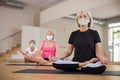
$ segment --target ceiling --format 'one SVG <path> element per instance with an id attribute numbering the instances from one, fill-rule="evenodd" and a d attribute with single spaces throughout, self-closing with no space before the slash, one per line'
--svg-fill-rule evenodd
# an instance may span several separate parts
<path id="1" fill-rule="evenodd" d="M 111 2 L 111 0 L 109 0 L 110 2 L 111 3 L 106 4 L 96 7 L 95 7 L 91 9 L 89 9 L 89 10 L 95 18 L 104 19 L 108 19 L 116 17 L 119 17 L 120 15 L 120 0 L 114 0 Z M 65 1 L 67 0 L 18 0 L 16 1 L 21 1 L 27 3 L 38 6 L 43 10 L 44 10 L 50 7 Z M 82 2 L 82 0 L 81 0 L 81 4 Z M 85 6 L 87 6 L 86 4 Z"/>
<path id="2" fill-rule="evenodd" d="M 30 4 L 38 6 L 43 10 L 44 10 L 59 3 L 64 1 L 66 0 L 16 0 L 19 1 Z"/>
<path id="3" fill-rule="evenodd" d="M 120 0 L 114 0 L 113 2 L 100 6 L 96 7 L 92 9 L 89 9 L 89 10 L 95 18 L 104 19 L 109 19 L 117 17 L 120 17 Z"/>

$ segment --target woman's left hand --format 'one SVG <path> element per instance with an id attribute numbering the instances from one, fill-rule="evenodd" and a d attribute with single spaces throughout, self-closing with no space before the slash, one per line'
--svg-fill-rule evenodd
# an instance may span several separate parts
<path id="1" fill-rule="evenodd" d="M 109 58 L 105 57 L 104 58 L 100 60 L 102 64 L 107 64 L 108 63 L 108 59 Z"/>
<path id="2" fill-rule="evenodd" d="M 57 59 L 57 58 L 53 56 L 49 56 L 49 61 L 56 61 Z"/>

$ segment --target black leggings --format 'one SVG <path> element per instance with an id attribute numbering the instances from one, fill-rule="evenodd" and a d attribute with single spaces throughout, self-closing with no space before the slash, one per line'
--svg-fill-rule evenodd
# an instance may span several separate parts
<path id="1" fill-rule="evenodd" d="M 48 58 L 44 58 L 44 60 L 49 61 L 49 59 Z"/>
<path id="2" fill-rule="evenodd" d="M 102 73 L 106 70 L 106 66 L 103 65 L 98 67 L 89 67 L 81 68 L 81 70 L 77 70 L 77 69 L 79 66 L 79 64 L 57 64 L 53 63 L 53 68 L 54 66 L 57 70 L 58 69 L 66 71 L 78 71 L 86 73 L 98 74 Z"/>
<path id="3" fill-rule="evenodd" d="M 90 73 L 94 74 L 98 74 L 102 73 L 106 70 L 106 66 L 101 66 L 97 67 L 91 67 L 81 68 L 81 72 Z"/>

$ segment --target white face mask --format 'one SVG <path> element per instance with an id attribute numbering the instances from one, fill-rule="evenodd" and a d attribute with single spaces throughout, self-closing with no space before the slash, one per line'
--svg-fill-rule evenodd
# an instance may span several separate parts
<path id="1" fill-rule="evenodd" d="M 35 47 L 35 44 L 34 43 L 30 43 L 30 47 Z"/>
<path id="2" fill-rule="evenodd" d="M 53 36 L 52 35 L 48 35 L 46 36 L 47 40 L 52 40 L 53 38 Z"/>
<path id="3" fill-rule="evenodd" d="M 87 19 L 83 18 L 82 18 L 78 20 L 79 25 L 88 25 L 89 21 Z"/>

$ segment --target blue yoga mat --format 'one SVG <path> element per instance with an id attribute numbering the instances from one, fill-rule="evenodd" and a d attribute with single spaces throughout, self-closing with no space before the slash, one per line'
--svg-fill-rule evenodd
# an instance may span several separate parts
<path id="1" fill-rule="evenodd" d="M 30 73 L 34 74 L 32 73 L 41 74 L 71 74 L 84 75 L 94 75 L 92 74 L 91 74 L 80 72 L 77 71 L 76 73 L 75 71 L 73 72 L 68 71 L 70 72 L 66 71 L 58 70 L 53 70 L 39 69 L 25 69 L 23 70 L 15 71 L 12 73 Z M 101 74 L 93 74 L 95 75 L 101 75 L 114 76 L 120 76 L 120 71 L 105 71 L 105 72 Z"/>

